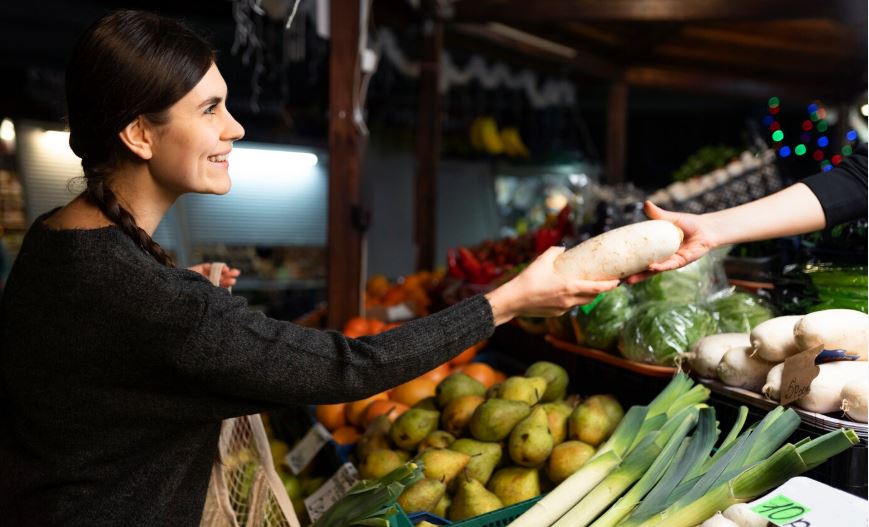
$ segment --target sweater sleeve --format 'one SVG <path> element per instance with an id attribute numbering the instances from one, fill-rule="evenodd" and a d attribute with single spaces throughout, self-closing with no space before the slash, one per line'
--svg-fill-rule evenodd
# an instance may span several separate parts
<path id="1" fill-rule="evenodd" d="M 867 143 L 860 146 L 838 166 L 828 172 L 822 172 L 805 178 L 802 182 L 809 187 L 816 196 L 821 204 L 825 215 L 827 227 L 853 220 L 867 217 Z"/>
<path id="2" fill-rule="evenodd" d="M 249 309 L 244 299 L 232 297 L 223 290 L 214 288 L 206 292 L 198 325 L 190 335 L 182 352 L 170 358 L 175 369 L 198 385 L 228 398 L 225 412 L 236 413 L 250 411 L 238 408 L 238 402 L 285 404 L 316 404 L 358 400 L 393 387 L 427 372 L 492 334 L 494 323 L 491 307 L 485 297 L 478 295 L 427 317 L 411 321 L 375 336 L 350 339 L 335 331 L 316 330 L 269 318 Z"/>

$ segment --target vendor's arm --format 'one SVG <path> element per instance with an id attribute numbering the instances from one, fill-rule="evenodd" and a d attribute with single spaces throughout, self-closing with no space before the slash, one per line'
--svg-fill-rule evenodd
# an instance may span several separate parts
<path id="1" fill-rule="evenodd" d="M 755 241 L 812 232 L 832 225 L 867 216 L 867 177 L 866 144 L 863 144 L 839 166 L 829 172 L 817 174 L 774 194 L 730 209 L 699 215 L 666 211 L 649 202 L 645 203 L 645 212 L 650 218 L 671 221 L 684 231 L 684 240 L 677 253 L 666 260 L 650 265 L 651 273 L 679 268 L 701 257 L 713 248 L 723 245 Z M 649 273 L 633 276 L 629 281 L 633 283 L 646 277 Z"/>

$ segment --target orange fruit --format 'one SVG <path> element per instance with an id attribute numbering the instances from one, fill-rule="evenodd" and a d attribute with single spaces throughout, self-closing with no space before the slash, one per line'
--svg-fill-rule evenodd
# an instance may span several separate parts
<path id="1" fill-rule="evenodd" d="M 377 400 L 382 400 L 389 399 L 385 393 L 381 393 L 362 400 L 347 403 L 345 413 L 347 421 L 351 424 L 361 426 L 364 419 L 365 411 L 370 404 Z"/>
<path id="2" fill-rule="evenodd" d="M 418 377 L 399 386 L 393 389 L 391 396 L 392 400 L 402 403 L 408 406 L 412 406 L 421 400 L 426 398 L 435 396 L 437 383 L 425 377 Z"/>
<path id="3" fill-rule="evenodd" d="M 495 383 L 499 383 L 504 381 L 507 377 L 504 373 L 498 370 L 495 370 Z"/>
<path id="4" fill-rule="evenodd" d="M 475 379 L 481 383 L 487 388 L 491 387 L 495 383 L 496 375 L 494 370 L 487 364 L 479 362 L 474 362 L 461 366 L 461 372 Z"/>
<path id="5" fill-rule="evenodd" d="M 451 373 L 451 367 L 448 362 L 442 364 L 426 373 L 421 376 L 430 380 L 436 383 L 439 383 Z"/>
<path id="6" fill-rule="evenodd" d="M 399 322 L 392 322 L 394 323 L 389 323 L 384 326 L 383 331 L 387 331 L 394 328 L 399 327 L 403 324 Z"/>
<path id="7" fill-rule="evenodd" d="M 332 432 L 332 437 L 335 442 L 341 445 L 346 445 L 355 444 L 361 436 L 361 434 L 358 429 L 352 426 L 346 426 L 339 428 Z"/>
<path id="8" fill-rule="evenodd" d="M 358 316 L 350 319 L 346 324 L 343 331 L 345 335 L 351 338 L 357 338 L 361 336 L 369 335 L 370 333 L 369 321 L 363 317 Z"/>
<path id="9" fill-rule="evenodd" d="M 485 340 L 470 347 L 449 361 L 451 365 L 459 365 L 469 363 L 476 355 L 478 351 L 482 349 L 487 345 L 487 341 Z"/>
<path id="10" fill-rule="evenodd" d="M 396 401 L 388 400 L 378 400 L 371 403 L 366 409 L 364 417 L 364 426 L 367 427 L 375 418 L 386 413 L 390 420 L 393 421 L 410 407 Z"/>
<path id="11" fill-rule="evenodd" d="M 366 286 L 366 290 L 374 299 L 380 299 L 390 289 L 390 282 L 384 275 L 378 274 L 374 274 L 368 280 Z"/>
<path id="12" fill-rule="evenodd" d="M 315 413 L 317 420 L 325 426 L 330 432 L 346 425 L 346 420 L 345 411 L 346 403 L 338 403 L 340 404 L 320 405 L 316 405 Z"/>
<path id="13" fill-rule="evenodd" d="M 383 305 L 388 306 L 393 306 L 401 303 L 405 301 L 406 297 L 406 293 L 404 289 L 400 286 L 394 286 L 388 290 L 382 299 Z"/>
<path id="14" fill-rule="evenodd" d="M 369 335 L 375 335 L 383 332 L 386 325 L 385 323 L 379 320 L 373 319 L 369 319 Z"/>

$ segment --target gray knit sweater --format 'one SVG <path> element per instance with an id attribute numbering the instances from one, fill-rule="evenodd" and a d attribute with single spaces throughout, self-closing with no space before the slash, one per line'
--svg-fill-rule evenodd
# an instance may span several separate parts
<path id="1" fill-rule="evenodd" d="M 10 275 L 0 311 L 0 523 L 15 525 L 197 525 L 200 519 L 222 419 L 262 411 L 282 405 L 328 403 L 360 399 L 419 376 L 491 334 L 494 328 L 491 307 L 481 295 L 374 337 L 349 339 L 334 331 L 319 331 L 268 318 L 249 309 L 244 299 L 233 297 L 194 272 L 164 267 L 138 248 L 119 228 L 54 231 L 42 225 L 43 216 L 30 228 Z"/>

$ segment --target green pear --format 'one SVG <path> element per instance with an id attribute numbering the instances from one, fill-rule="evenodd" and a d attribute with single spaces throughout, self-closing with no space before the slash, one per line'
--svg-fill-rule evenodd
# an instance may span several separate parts
<path id="1" fill-rule="evenodd" d="M 488 481 L 502 457 L 502 448 L 499 443 L 485 442 L 467 438 L 463 438 L 455 441 L 450 447 L 451 450 L 464 453 L 471 457 L 465 469 L 468 476 L 472 478 L 476 479 L 485 485 Z"/>
<path id="2" fill-rule="evenodd" d="M 624 415 L 624 411 L 621 405 L 615 397 L 611 395 L 593 395 L 586 400 L 589 401 L 596 401 L 601 404 L 609 420 L 609 430 L 607 435 L 612 433 L 620 422 Z"/>
<path id="3" fill-rule="evenodd" d="M 456 477 L 466 466 L 470 460 L 470 456 L 464 453 L 458 452 L 448 449 L 429 449 L 422 453 L 419 457 L 423 464 L 425 477 L 443 482 L 449 486 Z"/>
<path id="4" fill-rule="evenodd" d="M 448 432 L 441 430 L 437 430 L 430 433 L 417 447 L 417 452 L 422 452 L 429 448 L 440 449 L 447 448 L 455 441 L 455 437 Z"/>
<path id="5" fill-rule="evenodd" d="M 415 408 L 411 408 L 400 415 L 391 426 L 389 435 L 394 444 L 400 448 L 411 452 L 426 436 L 437 429 L 439 414 L 438 412 Z"/>
<path id="6" fill-rule="evenodd" d="M 448 515 L 448 511 L 452 501 L 450 494 L 445 494 L 438 503 L 435 507 L 432 513 L 445 519 Z"/>
<path id="7" fill-rule="evenodd" d="M 490 512 L 504 507 L 502 501 L 493 493 L 488 490 L 478 481 L 472 478 L 463 478 L 449 508 L 449 519 L 455 522 Z"/>
<path id="8" fill-rule="evenodd" d="M 516 424 L 530 414 L 530 406 L 523 402 L 501 399 L 489 399 L 477 407 L 470 421 L 469 428 L 472 436 L 478 440 L 491 442 L 503 440 L 508 436 Z"/>
<path id="9" fill-rule="evenodd" d="M 374 419 L 368 426 L 356 445 L 356 454 L 361 463 L 373 450 L 388 449 L 392 448 L 389 442 L 389 434 L 392 422 L 387 415 L 383 414 Z"/>
<path id="10" fill-rule="evenodd" d="M 594 400 L 586 400 L 574 409 L 569 419 L 569 435 L 571 439 L 576 439 L 584 442 L 596 448 L 607 438 L 610 432 L 610 421 L 603 406 L 600 401 Z"/>
<path id="11" fill-rule="evenodd" d="M 566 439 L 567 433 L 567 426 L 568 419 L 572 411 L 571 407 L 561 401 L 543 403 L 541 406 L 545 411 L 547 415 L 548 425 L 555 445 L 562 443 Z"/>
<path id="12" fill-rule="evenodd" d="M 487 399 L 500 398 L 500 391 L 503 385 L 503 381 L 498 383 L 494 384 L 488 388 L 484 397 Z"/>
<path id="13" fill-rule="evenodd" d="M 466 395 L 455 399 L 446 405 L 441 415 L 441 425 L 444 430 L 456 436 L 460 436 L 467 426 L 476 408 L 484 401 L 483 397 L 476 395 Z"/>
<path id="14" fill-rule="evenodd" d="M 393 470 L 401 466 L 404 462 L 398 452 L 391 450 L 375 450 L 363 461 L 359 467 L 359 474 L 360 478 L 370 480 L 377 479 L 387 474 Z"/>
<path id="15" fill-rule="evenodd" d="M 452 401 L 462 396 L 471 395 L 483 396 L 486 391 L 485 386 L 475 379 L 463 373 L 456 373 L 448 376 L 437 385 L 436 392 L 437 402 L 439 408 L 443 409 Z"/>
<path id="16" fill-rule="evenodd" d="M 412 408 L 424 409 L 425 410 L 438 411 L 437 400 L 435 397 L 431 396 L 432 397 L 427 397 L 417 402 Z"/>
<path id="17" fill-rule="evenodd" d="M 539 474 L 536 468 L 514 467 L 503 468 L 494 473 L 487 486 L 506 506 L 521 502 L 538 496 L 541 491 Z"/>
<path id="18" fill-rule="evenodd" d="M 518 423 L 511 432 L 508 443 L 508 449 L 511 459 L 518 465 L 529 467 L 536 467 L 544 463 L 551 453 L 554 446 L 553 438 L 549 429 L 547 415 L 544 408 L 537 406 L 531 411 L 530 415 Z"/>
<path id="19" fill-rule="evenodd" d="M 499 391 L 499 398 L 507 400 L 523 402 L 529 405 L 533 405 L 539 402 L 546 389 L 546 380 L 541 377 L 532 377 L 528 378 L 524 377 L 515 376 L 506 379 L 503 383 Z"/>
<path id="20" fill-rule="evenodd" d="M 558 400 L 565 397 L 567 388 L 569 381 L 568 374 L 564 368 L 551 362 L 540 361 L 531 365 L 525 372 L 525 377 L 541 377 L 545 379 L 547 384 L 546 389 L 541 398 L 541 402 L 548 402 Z"/>
<path id="21" fill-rule="evenodd" d="M 416 524 L 416 527 L 437 527 L 436 525 L 431 523 L 426 520 L 424 520 Z"/>
<path id="22" fill-rule="evenodd" d="M 444 482 L 438 480 L 427 478 L 423 478 L 405 489 L 399 497 L 397 501 L 401 506 L 405 513 L 410 514 L 416 512 L 433 512 L 437 505 L 446 493 L 446 486 Z"/>
<path id="23" fill-rule="evenodd" d="M 546 474 L 553 483 L 558 484 L 566 479 L 586 463 L 594 454 L 595 450 L 592 446 L 580 441 L 575 441 L 571 440 L 557 445 L 553 450 L 546 464 Z"/>
<path id="24" fill-rule="evenodd" d="M 301 482 L 299 478 L 291 474 L 289 475 L 282 475 L 281 478 L 288 495 L 290 499 L 301 498 L 303 495 L 303 490 Z"/>

